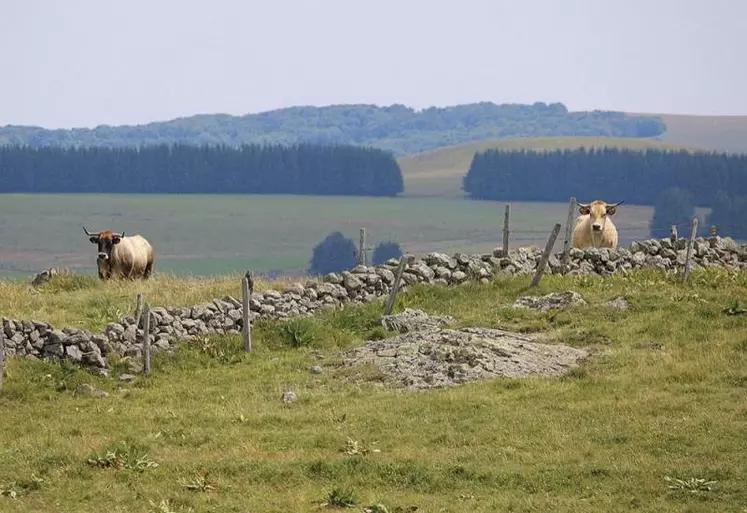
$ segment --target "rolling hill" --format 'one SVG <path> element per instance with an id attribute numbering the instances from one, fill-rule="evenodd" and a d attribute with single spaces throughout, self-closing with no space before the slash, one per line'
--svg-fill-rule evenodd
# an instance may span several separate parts
<path id="1" fill-rule="evenodd" d="M 707 116 L 664 114 L 632 114 L 630 115 L 655 116 L 659 117 L 665 122 L 667 129 L 659 138 L 667 142 L 689 146 L 696 146 L 704 149 L 727 152 L 737 152 L 742 153 L 747 152 L 747 116 Z"/>
<path id="2" fill-rule="evenodd" d="M 638 149 L 686 149 L 695 150 L 700 148 L 687 146 L 653 139 L 605 137 L 539 137 L 533 138 L 494 139 L 446 147 L 400 158 L 398 160 L 404 178 L 405 194 L 409 196 L 460 197 L 465 196 L 461 189 L 463 176 L 468 170 L 475 152 L 491 149 L 516 149 L 539 150 L 572 149 L 582 147 L 612 147 Z"/>
<path id="3" fill-rule="evenodd" d="M 531 105 L 480 102 L 439 108 L 435 107 L 417 110 L 401 105 L 380 107 L 373 105 L 333 105 L 321 107 L 299 106 L 240 116 L 222 114 L 200 115 L 135 126 L 100 126 L 93 128 L 58 129 L 52 130 L 31 126 L 0 126 L 0 144 L 20 144 L 34 146 L 92 146 L 119 147 L 161 144 L 222 144 L 232 146 L 248 143 L 269 144 L 287 144 L 302 143 L 364 145 L 391 151 L 397 156 L 416 153 L 440 147 L 487 139 L 550 136 L 589 136 L 652 137 L 663 133 L 665 126 L 659 119 L 606 111 L 569 112 L 563 104 L 537 102 Z"/>

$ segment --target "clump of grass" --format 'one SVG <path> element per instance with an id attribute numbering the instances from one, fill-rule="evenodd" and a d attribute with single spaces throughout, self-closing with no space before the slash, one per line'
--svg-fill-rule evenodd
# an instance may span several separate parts
<path id="1" fill-rule="evenodd" d="M 142 448 L 126 442 L 107 447 L 102 453 L 95 453 L 86 460 L 87 464 L 93 467 L 100 468 L 128 469 L 138 472 L 142 472 L 148 469 L 156 468 L 160 465 L 152 459 Z"/>
<path id="2" fill-rule="evenodd" d="M 352 438 L 348 438 L 344 447 L 342 450 L 346 455 L 353 456 L 365 456 L 371 453 L 379 453 L 381 450 L 372 448 L 366 446 L 361 442 Z M 373 441 L 371 445 L 376 445 Z"/>
<path id="3" fill-rule="evenodd" d="M 674 478 L 665 475 L 665 481 L 669 483 L 668 488 L 671 490 L 679 492 L 685 492 L 695 494 L 711 491 L 713 486 L 716 482 L 715 480 L 707 480 L 703 478 L 690 477 L 686 479 Z"/>
<path id="4" fill-rule="evenodd" d="M 208 492 L 217 489 L 217 484 L 208 478 L 208 472 L 197 472 L 187 478 L 183 478 L 179 480 L 180 486 L 186 490 L 201 492 Z"/>
<path id="5" fill-rule="evenodd" d="M 321 507 L 336 508 L 350 508 L 354 507 L 358 504 L 358 500 L 354 493 L 350 490 L 341 488 L 335 488 L 329 492 L 325 500 L 321 502 Z"/>

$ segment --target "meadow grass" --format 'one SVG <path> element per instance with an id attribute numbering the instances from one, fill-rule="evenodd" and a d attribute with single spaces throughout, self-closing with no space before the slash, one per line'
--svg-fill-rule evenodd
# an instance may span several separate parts
<path id="1" fill-rule="evenodd" d="M 339 231 L 357 246 L 360 228 L 366 228 L 368 246 L 392 239 L 411 254 L 424 254 L 432 251 L 477 253 L 490 251 L 502 241 L 504 202 L 432 198 L 379 198 L 252 195 L 0 194 L 0 276 L 28 279 L 41 270 L 56 266 L 95 276 L 95 248 L 84 234 L 81 224 L 92 230 L 111 229 L 145 236 L 155 248 L 155 271 L 186 276 L 193 275 L 214 276 L 244 272 L 248 269 L 263 273 L 273 270 L 300 271 L 307 269 L 316 245 L 332 232 Z M 511 202 L 511 246 L 544 245 L 554 224 L 567 221 L 567 203 Z M 624 205 L 615 216 L 622 246 L 631 240 L 648 238 L 648 224 L 654 210 L 649 206 Z M 562 236 L 555 247 L 562 248 Z"/>
<path id="2" fill-rule="evenodd" d="M 724 313 L 747 293 L 747 274 L 718 269 L 694 271 L 685 286 L 675 276 L 650 270 L 606 278 L 546 276 L 534 295 L 572 289 L 582 294 L 590 306 L 545 313 L 509 308 L 515 297 L 526 294 L 530 277 L 497 277 L 492 283 L 448 287 L 419 285 L 410 288 L 396 305 L 455 316 L 460 326 L 477 325 L 541 333 L 546 341 L 588 348 L 593 356 L 563 378 L 498 379 L 462 385 L 453 389 L 415 393 L 385 388 L 376 369 L 340 367 L 339 349 L 355 346 L 382 330 L 378 326 L 381 303 L 322 312 L 316 318 L 296 320 L 294 330 L 303 330 L 305 344 L 297 348 L 281 322 L 260 319 L 254 326 L 254 352 L 245 354 L 237 337 L 219 337 L 183 345 L 176 354 L 156 357 L 151 377 L 140 376 L 131 384 L 91 376 L 69 365 L 19 359 L 10 360 L 0 401 L 0 509 L 4 512 L 69 511 L 147 512 L 318 511 L 348 504 L 351 512 L 381 502 L 391 511 L 435 511 L 468 512 L 522 511 L 587 512 L 639 511 L 742 512 L 747 503 L 746 466 L 747 317 Z M 99 293 L 100 284 L 90 283 L 76 291 L 58 290 L 60 308 L 69 308 L 69 318 L 84 317 L 98 306 L 64 299 L 70 295 Z M 83 381 L 110 392 L 104 399 L 75 397 L 72 392 Z M 613 310 L 602 303 L 622 295 L 630 299 L 630 310 Z M 285 404 L 280 397 L 288 389 L 298 393 L 298 402 Z M 204 282 L 204 298 L 220 289 L 216 283 Z M 308 372 L 312 364 L 325 367 L 322 375 Z M 18 318 L 26 311 L 2 311 Z M 126 368 L 115 362 L 114 376 Z"/>

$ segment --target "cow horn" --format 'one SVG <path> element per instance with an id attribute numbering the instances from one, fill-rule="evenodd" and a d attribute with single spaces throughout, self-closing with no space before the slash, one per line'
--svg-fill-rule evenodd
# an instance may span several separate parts
<path id="1" fill-rule="evenodd" d="M 626 200 L 622 200 L 617 203 L 607 205 L 610 207 L 616 207 L 623 203 Z"/>
<path id="2" fill-rule="evenodd" d="M 589 208 L 590 206 L 590 204 L 577 203 L 577 206 L 580 208 Z"/>
<path id="3" fill-rule="evenodd" d="M 93 232 L 89 232 L 83 224 L 84 233 L 85 232 L 87 236 L 98 236 L 98 233 Z"/>
<path id="4" fill-rule="evenodd" d="M 117 237 L 124 238 L 125 234 L 124 230 L 122 233 L 118 233 L 114 232 L 112 235 Z"/>

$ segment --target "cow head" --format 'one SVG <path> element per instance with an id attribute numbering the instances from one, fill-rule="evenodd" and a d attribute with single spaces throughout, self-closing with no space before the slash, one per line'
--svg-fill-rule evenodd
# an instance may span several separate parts
<path id="1" fill-rule="evenodd" d="M 111 253 L 114 245 L 119 244 L 124 236 L 124 231 L 120 234 L 110 230 L 106 230 L 98 232 L 89 232 L 84 226 L 83 228 L 91 243 L 96 244 L 98 249 L 97 260 L 101 262 L 108 262 L 111 257 Z"/>
<path id="2" fill-rule="evenodd" d="M 624 200 L 613 204 L 608 204 L 604 201 L 596 200 L 589 204 L 578 204 L 580 215 L 590 215 L 590 220 L 591 230 L 595 232 L 599 232 L 603 230 L 606 222 L 606 217 L 614 215 L 617 207 L 624 202 Z"/>

